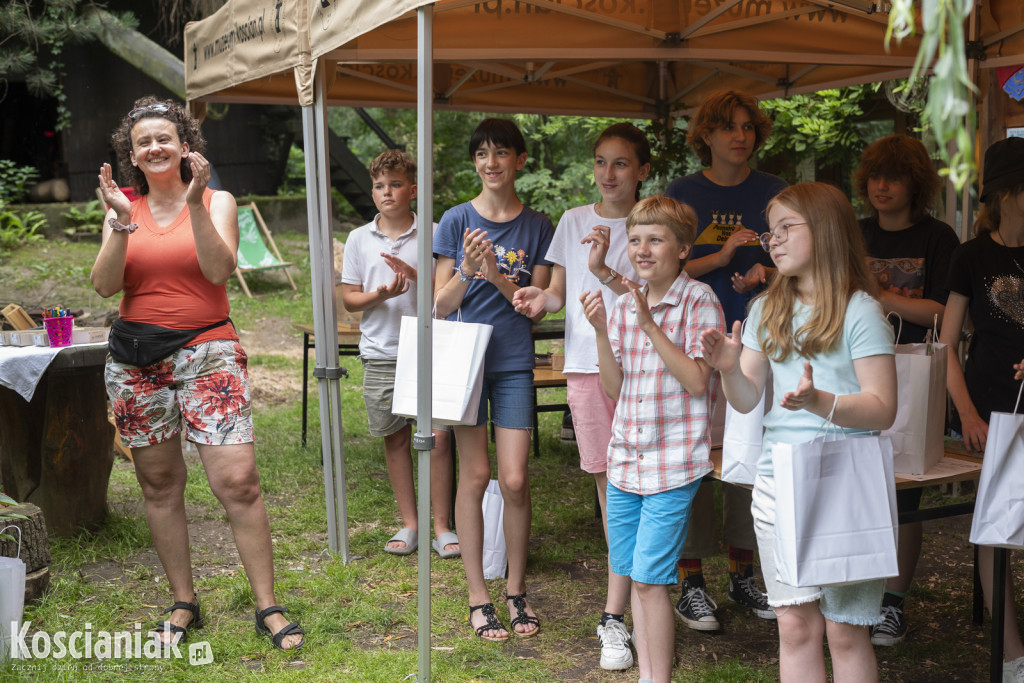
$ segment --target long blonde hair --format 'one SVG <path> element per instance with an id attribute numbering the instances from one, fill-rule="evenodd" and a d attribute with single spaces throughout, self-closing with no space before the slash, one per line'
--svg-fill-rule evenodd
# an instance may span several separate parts
<path id="1" fill-rule="evenodd" d="M 835 348 L 843 333 L 846 309 L 851 296 L 860 289 L 874 296 L 877 285 L 868 270 L 862 235 L 852 207 L 843 193 L 833 186 L 817 182 L 808 182 L 786 188 L 768 203 L 766 214 L 777 204 L 798 213 L 805 220 L 812 239 L 812 269 L 815 286 L 811 316 L 797 330 L 793 330 L 794 309 L 797 298 L 797 278 L 778 273 L 762 296 L 764 300 L 758 337 L 765 354 L 774 361 L 782 361 L 795 351 L 802 357 L 811 358 Z"/>

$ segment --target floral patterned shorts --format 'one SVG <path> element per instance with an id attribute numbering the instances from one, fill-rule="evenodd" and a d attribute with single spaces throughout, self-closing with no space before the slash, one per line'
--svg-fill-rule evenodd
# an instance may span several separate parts
<path id="1" fill-rule="evenodd" d="M 137 367 L 116 362 L 108 355 L 106 360 L 105 381 L 118 432 L 129 447 L 136 448 L 159 444 L 177 436 L 184 426 L 189 441 L 209 445 L 230 445 L 253 442 L 253 430 L 246 353 L 235 340 L 214 340 L 180 349 L 169 357 L 146 367 Z"/>

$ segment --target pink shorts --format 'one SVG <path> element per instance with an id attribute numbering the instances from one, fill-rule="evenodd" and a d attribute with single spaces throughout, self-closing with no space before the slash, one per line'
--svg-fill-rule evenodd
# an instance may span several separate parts
<path id="1" fill-rule="evenodd" d="M 607 470 L 608 446 L 611 439 L 611 430 L 615 407 L 615 402 L 610 399 L 604 391 L 598 373 L 567 373 L 567 401 L 572 415 L 576 440 L 579 449 L 581 469 L 589 473 L 601 473 Z"/>
<path id="2" fill-rule="evenodd" d="M 247 355 L 237 342 L 230 340 L 215 340 L 180 349 L 165 360 L 143 368 L 116 362 L 108 354 L 105 372 L 105 381 L 119 434 L 129 447 L 138 448 L 161 443 L 175 437 L 184 428 L 189 441 L 207 445 L 232 445 L 253 442 L 253 427 L 247 368 Z"/>

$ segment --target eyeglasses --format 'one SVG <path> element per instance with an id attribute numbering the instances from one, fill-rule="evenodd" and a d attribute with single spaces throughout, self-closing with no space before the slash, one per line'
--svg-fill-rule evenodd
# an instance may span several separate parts
<path id="1" fill-rule="evenodd" d="M 787 242 L 789 229 L 796 226 L 807 225 L 806 221 L 801 223 L 786 223 L 776 226 L 776 228 L 760 235 L 759 240 L 763 248 L 766 252 L 770 251 L 770 243 L 773 238 L 778 245 Z"/>
<path id="2" fill-rule="evenodd" d="M 128 118 L 134 120 L 148 112 L 152 112 L 160 114 L 165 113 L 171 109 L 171 105 L 166 103 L 154 103 L 135 108 L 128 113 Z"/>

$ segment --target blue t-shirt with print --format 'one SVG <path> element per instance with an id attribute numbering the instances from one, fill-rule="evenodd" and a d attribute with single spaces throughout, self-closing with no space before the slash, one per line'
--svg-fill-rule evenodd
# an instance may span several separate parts
<path id="1" fill-rule="evenodd" d="M 838 395 L 859 394 L 861 390 L 854 368 L 854 360 L 871 356 L 895 353 L 893 329 L 885 317 L 879 302 L 861 290 L 851 297 L 847 307 L 842 336 L 833 349 L 810 360 L 815 388 Z M 803 374 L 805 358 L 792 351 L 789 356 L 780 362 L 769 359 L 773 377 L 774 405 L 764 419 L 765 430 L 761 455 L 758 465 L 759 473 L 771 476 L 774 472 L 771 458 L 772 446 L 776 443 L 796 444 L 810 442 L 823 431 L 824 418 L 802 409 L 793 411 L 780 406 L 782 397 L 788 392 L 795 391 Z M 753 304 L 743 332 L 742 341 L 743 345 L 761 353 L 762 348 L 758 335 L 764 300 L 758 298 Z M 796 301 L 792 325 L 794 330 L 806 323 L 813 307 Z M 845 434 L 876 434 L 866 430 L 844 429 Z"/>
<path id="2" fill-rule="evenodd" d="M 708 179 L 702 171 L 673 180 L 665 190 L 665 195 L 692 207 L 697 216 L 697 235 L 690 259 L 697 259 L 717 252 L 736 229 L 749 228 L 760 235 L 768 231 L 765 209 L 769 201 L 788 185 L 783 179 L 752 169 L 747 178 L 736 186 L 721 186 Z M 730 329 L 734 321 L 744 319 L 749 301 L 760 291 L 760 287 L 742 294 L 733 289 L 731 279 L 734 273 L 744 274 L 757 263 L 771 267 L 775 266 L 758 241 L 737 248 L 731 261 L 727 266 L 709 271 L 697 279 L 711 286 L 721 303 L 726 321 L 726 329 Z"/>
<path id="3" fill-rule="evenodd" d="M 463 244 L 465 230 L 483 229 L 492 243 L 498 267 L 504 276 L 519 287 L 531 285 L 533 267 L 552 265 L 545 258 L 554 233 L 552 223 L 544 214 L 525 207 L 517 217 L 508 222 L 496 223 L 481 216 L 469 201 L 447 210 L 440 220 L 434 239 L 434 255 L 454 259 L 456 266 L 464 259 Z M 494 327 L 485 359 L 485 372 L 532 370 L 535 365 L 530 319 L 517 312 L 501 292 L 479 274 L 470 282 L 461 305 L 462 321 L 489 324 Z M 449 321 L 459 319 L 459 310 L 448 316 Z"/>

